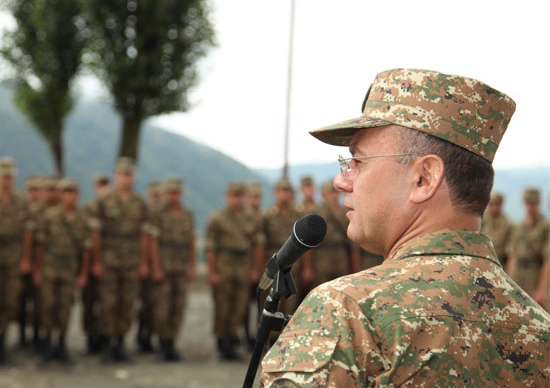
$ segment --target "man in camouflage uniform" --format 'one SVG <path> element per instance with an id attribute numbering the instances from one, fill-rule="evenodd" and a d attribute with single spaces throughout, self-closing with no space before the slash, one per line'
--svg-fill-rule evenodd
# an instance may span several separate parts
<path id="1" fill-rule="evenodd" d="M 48 210 L 43 217 L 36 235 L 37 247 L 36 259 L 33 266 L 33 280 L 41 295 L 41 321 L 44 332 L 41 364 L 47 364 L 53 357 L 57 357 L 61 362 L 71 364 L 75 362 L 67 350 L 65 340 L 71 306 L 74 298 L 75 280 L 79 289 L 83 288 L 87 282 L 91 251 L 91 243 L 86 215 L 77 207 L 78 193 L 78 183 L 74 180 L 65 178 L 60 181 L 61 201 L 60 205 Z M 52 348 L 52 338 L 53 334 L 57 334 L 57 346 Z M 78 279 L 75 278 L 80 265 Z"/>
<path id="2" fill-rule="evenodd" d="M 494 192 L 491 196 L 487 209 L 484 214 L 482 222 L 481 232 L 487 235 L 492 240 L 495 251 L 503 267 L 506 268 L 507 258 L 507 246 L 510 242 L 512 235 L 513 225 L 502 212 L 503 200 L 502 194 Z"/>
<path id="3" fill-rule="evenodd" d="M 28 211 L 28 206 L 25 199 L 13 190 L 13 185 L 16 175 L 16 168 L 13 159 L 9 157 L 1 157 L 0 162 L 0 366 L 11 364 L 11 359 L 5 347 L 5 336 L 8 325 L 12 319 L 16 318 L 21 282 L 21 273 L 27 273 L 31 267 L 29 230 L 33 229 L 35 225 L 31 221 Z"/>
<path id="4" fill-rule="evenodd" d="M 164 186 L 166 201 L 154 214 L 153 226 L 158 229 L 158 237 L 151 240 L 152 247 L 151 251 L 153 280 L 152 289 L 152 318 L 154 330 L 158 336 L 160 345 L 159 356 L 162 361 L 178 361 L 182 359 L 174 346 L 174 342 L 180 330 L 184 317 L 184 312 L 189 282 L 195 277 L 196 265 L 195 233 L 193 215 L 189 209 L 182 205 L 183 193 L 183 184 L 180 179 L 175 178 L 168 180 Z"/>
<path id="5" fill-rule="evenodd" d="M 124 337 L 130 329 L 134 313 L 134 306 L 139 294 L 139 279 L 149 276 L 142 235 L 147 230 L 148 214 L 147 204 L 141 196 L 133 191 L 134 172 L 135 168 L 132 159 L 122 156 L 117 163 L 115 177 L 115 187 L 100 197 L 96 203 L 94 211 L 94 226 L 98 228 L 92 235 L 94 246 L 94 262 L 92 270 L 99 279 L 99 289 L 101 312 L 100 327 L 103 337 L 102 362 L 121 361 L 129 361 L 130 357 L 124 349 Z"/>
<path id="6" fill-rule="evenodd" d="M 321 245 L 315 249 L 312 264 L 314 276 L 314 281 L 313 286 L 317 286 L 330 280 L 352 273 L 359 271 L 359 250 L 357 246 L 350 241 L 346 234 L 347 226 L 349 222 L 346 217 L 346 210 L 339 202 L 339 193 L 334 186 L 332 180 L 323 183 L 322 188 L 323 205 L 318 209 L 318 214 L 325 219 L 327 226 L 326 236 Z"/>
<path id="7" fill-rule="evenodd" d="M 365 249 L 385 257 L 384 262 L 376 268 L 340 278 L 322 285 L 310 293 L 263 361 L 262 386 L 285 387 L 459 387 L 548 387 L 550 382 L 550 315 L 516 285 L 503 270 L 488 238 L 479 232 L 482 214 L 489 200 L 493 177 L 492 160 L 516 105 L 508 96 L 476 80 L 427 70 L 394 69 L 378 74 L 364 100 L 361 117 L 313 131 L 314 136 L 327 143 L 348 147 L 353 157 L 340 160 L 341 171 L 335 178 L 335 186 L 346 194 L 345 206 L 349 209 L 347 235 Z"/>
<path id="8" fill-rule="evenodd" d="M 507 266 L 507 272 L 525 292 L 531 296 L 544 307 L 547 295 L 548 275 L 548 262 L 544 260 L 544 250 L 548 242 L 550 230 L 550 225 L 540 213 L 540 193 L 538 189 L 534 188 L 526 188 L 523 196 L 526 212 L 526 218 L 514 228 L 510 250 L 510 257 Z"/>
<path id="9" fill-rule="evenodd" d="M 317 213 L 319 210 L 319 206 L 315 200 L 315 187 L 312 176 L 303 176 L 300 181 L 301 185 L 300 190 L 302 197 L 302 201 L 296 205 L 296 208 L 300 214 L 304 215 L 312 213 Z"/>
<path id="10" fill-rule="evenodd" d="M 139 297 L 140 305 L 138 315 L 138 332 L 136 338 L 137 346 L 140 352 L 144 353 L 153 351 L 151 336 L 153 329 L 153 308 L 151 286 L 151 279 L 148 277 L 140 280 L 140 293 Z M 156 180 L 149 182 L 147 192 L 148 199 L 149 215 L 154 213 L 163 205 L 163 193 L 162 182 Z M 151 258 L 149 235 L 145 235 L 141 237 L 148 241 L 143 244 L 148 250 L 146 253 L 149 263 Z"/>
<path id="11" fill-rule="evenodd" d="M 278 181 L 275 186 L 275 204 L 266 210 L 263 217 L 262 230 L 265 237 L 264 264 L 278 251 L 292 233 L 295 222 L 303 215 L 297 210 L 294 201 L 294 189 L 291 183 L 288 179 L 283 178 Z M 291 272 L 299 292 L 303 289 L 302 275 L 302 268 L 301 261 L 297 261 L 292 267 Z M 283 303 L 283 310 L 287 315 L 293 313 L 300 302 L 300 294 L 292 296 Z M 309 281 L 312 279 L 305 279 Z"/>
<path id="12" fill-rule="evenodd" d="M 259 278 L 256 273 L 259 266 L 258 260 L 254 263 L 253 257 L 259 258 L 258 248 L 262 242 L 261 233 L 256 222 L 245 210 L 243 206 L 244 186 L 240 183 L 228 183 L 226 191 L 227 207 L 212 214 L 207 225 L 205 246 L 208 269 L 208 278 L 214 292 L 215 310 L 215 320 L 214 329 L 217 340 L 220 359 L 225 360 L 235 360 L 240 358 L 235 347 L 238 342 L 238 332 L 248 305 L 250 285 L 253 280 Z"/>
<path id="13" fill-rule="evenodd" d="M 88 354 L 98 353 L 101 349 L 101 340 L 99 326 L 99 301 L 98 280 L 94 274 L 90 271 L 88 281 L 81 294 L 82 300 L 82 317 L 83 327 L 87 337 L 87 350 Z M 110 179 L 108 175 L 99 173 L 94 176 L 94 188 L 95 198 L 84 205 L 83 210 L 85 216 L 91 229 L 94 225 L 94 210 L 97 206 L 96 201 L 110 189 Z"/>

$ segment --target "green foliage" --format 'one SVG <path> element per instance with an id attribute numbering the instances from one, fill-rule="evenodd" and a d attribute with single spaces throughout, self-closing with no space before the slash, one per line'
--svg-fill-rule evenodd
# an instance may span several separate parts
<path id="1" fill-rule="evenodd" d="M 183 112 L 189 108 L 187 93 L 197 80 L 196 63 L 214 43 L 214 33 L 208 18 L 208 9 L 204 0 L 102 0 L 84 0 L 89 21 L 94 30 L 93 39 L 85 58 L 86 62 L 93 64 L 113 95 L 116 110 L 124 116 L 139 120 L 159 114 L 178 110 Z"/>
<path id="2" fill-rule="evenodd" d="M 15 91 L 16 105 L 57 153 L 56 160 L 61 161 L 61 145 L 60 141 L 64 118 L 74 107 L 74 99 L 71 94 L 71 83 L 79 68 L 82 51 L 89 32 L 81 16 L 81 9 L 79 1 L 50 0 L 13 0 L 8 3 L 8 8 L 12 13 L 17 23 L 17 28 L 6 36 L 3 44 L 2 53 L 15 69 L 17 76 Z M 62 166 L 58 166 L 58 171 L 62 172 Z"/>

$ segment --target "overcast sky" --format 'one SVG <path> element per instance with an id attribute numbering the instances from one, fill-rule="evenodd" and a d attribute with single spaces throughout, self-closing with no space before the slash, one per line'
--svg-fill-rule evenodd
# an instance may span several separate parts
<path id="1" fill-rule="evenodd" d="M 550 1 L 470 1 L 450 2 L 436 1 L 296 0 L 293 76 L 290 122 L 290 164 L 335 160 L 340 149 L 320 143 L 308 134 L 309 130 L 358 116 L 365 92 L 377 73 L 395 67 L 423 68 L 476 78 L 509 95 L 517 104 L 517 109 L 494 160 L 494 167 L 550 166 L 550 119 L 546 116 L 550 111 L 549 43 L 550 33 Z M 220 150 L 251 167 L 281 167 L 283 163 L 283 145 L 286 99 L 290 0 L 211 0 L 218 45 L 202 63 L 201 82 L 192 95 L 194 106 L 191 111 L 155 118 L 153 122 Z"/>

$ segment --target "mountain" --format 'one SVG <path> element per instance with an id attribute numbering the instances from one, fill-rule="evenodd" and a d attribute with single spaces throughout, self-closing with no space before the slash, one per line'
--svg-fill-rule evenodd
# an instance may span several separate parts
<path id="1" fill-rule="evenodd" d="M 137 191 L 144 195 L 148 181 L 175 177 L 179 177 L 185 181 L 185 204 L 194 211 L 198 233 L 203 232 L 209 213 L 225 205 L 224 192 L 226 183 L 230 181 L 259 181 L 266 185 L 266 192 L 271 192 L 270 187 L 260 175 L 242 164 L 218 151 L 184 137 L 153 126 L 146 122 L 142 131 L 140 142 L 140 158 L 137 171 L 135 186 Z M 114 170 L 120 136 L 120 119 L 107 103 L 99 101 L 86 101 L 80 103 L 66 120 L 63 138 L 65 149 L 65 176 L 78 179 L 81 184 L 81 203 L 93 197 L 93 177 L 97 172 L 110 173 Z M 17 185 L 21 189 L 27 176 L 54 173 L 53 159 L 45 142 L 19 112 L 15 107 L 13 101 L 13 93 L 5 83 L 0 86 L 0 156 L 11 156 L 15 158 L 18 170 Z"/>

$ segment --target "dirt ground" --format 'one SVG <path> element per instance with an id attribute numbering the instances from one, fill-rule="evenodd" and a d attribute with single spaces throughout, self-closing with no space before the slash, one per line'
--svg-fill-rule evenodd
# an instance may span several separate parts
<path id="1" fill-rule="evenodd" d="M 149 388 L 202 388 L 241 387 L 247 371 L 250 355 L 244 348 L 239 349 L 244 360 L 240 362 L 222 362 L 217 359 L 215 340 L 212 334 L 212 325 L 213 303 L 210 291 L 204 280 L 203 272 L 193 284 L 188 297 L 188 305 L 183 329 L 177 341 L 177 347 L 186 358 L 185 362 L 175 363 L 159 363 L 153 354 L 140 355 L 135 353 L 135 326 L 125 342 L 135 358 L 134 363 L 105 365 L 101 364 L 98 356 L 85 355 L 85 338 L 80 321 L 80 307 L 77 303 L 72 310 L 69 332 L 67 336 L 69 350 L 77 360 L 77 365 L 70 367 L 64 366 L 55 361 L 46 367 L 37 366 L 37 358 L 28 351 L 15 349 L 18 341 L 16 325 L 9 326 L 7 347 L 12 350 L 15 365 L 0 369 L 0 388 Z"/>

